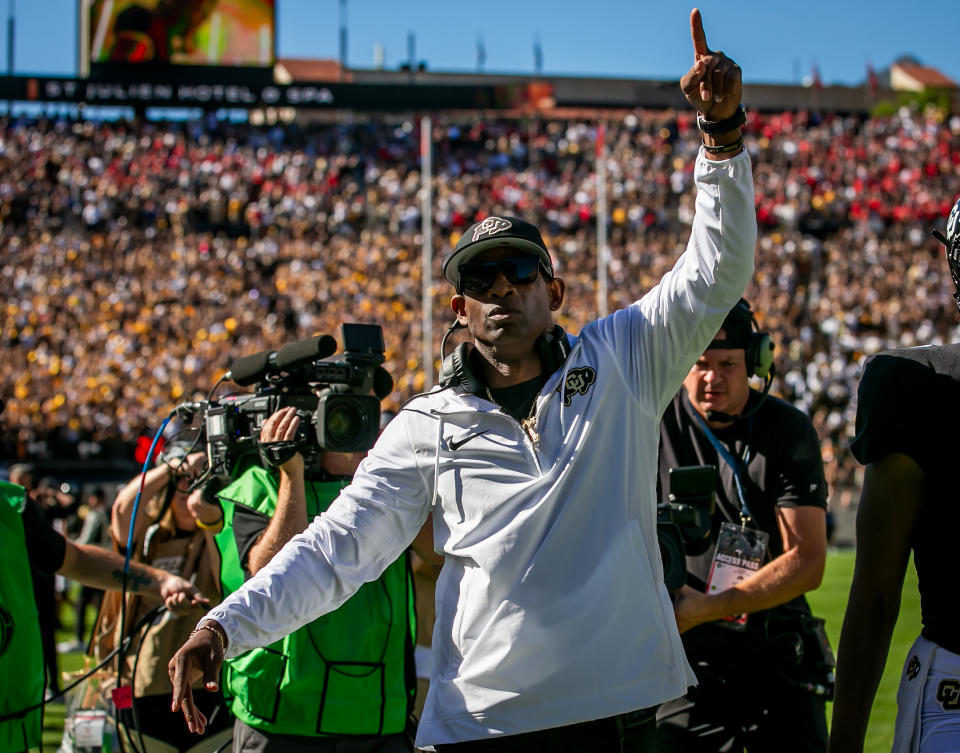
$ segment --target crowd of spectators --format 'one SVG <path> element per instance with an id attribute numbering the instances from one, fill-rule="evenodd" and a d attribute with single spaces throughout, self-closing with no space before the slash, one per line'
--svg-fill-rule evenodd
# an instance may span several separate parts
<path id="1" fill-rule="evenodd" d="M 264 128 L 210 121 L 191 124 L 0 121 L 0 263 L 6 292 L 0 327 L 0 343 L 7 365 L 0 373 L 7 431 L 24 446 L 40 436 L 78 441 L 131 440 L 156 427 L 176 402 L 204 395 L 236 358 L 319 333 L 335 334 L 344 320 L 382 323 L 395 390 L 385 407 L 395 407 L 426 384 L 421 345 L 421 193 L 418 123 L 398 118 Z M 960 189 L 960 117 L 902 109 L 895 116 L 876 118 L 789 112 L 751 115 L 745 141 L 754 160 L 760 233 L 757 272 L 747 294 L 777 345 L 775 391 L 810 413 L 821 436 L 834 503 L 848 504 L 858 483 L 848 449 L 862 357 L 886 347 L 958 340 L 949 275 L 928 229 L 943 222 Z M 574 333 L 596 315 L 597 118 L 497 118 L 479 123 L 472 117 L 434 117 L 434 333 L 441 334 L 452 317 L 439 265 L 466 226 L 486 214 L 520 214 L 540 226 L 569 290 L 560 323 Z M 641 110 L 603 114 L 608 157 L 610 309 L 634 300 L 652 286 L 683 250 L 693 212 L 692 171 L 700 137 L 689 112 Z"/>

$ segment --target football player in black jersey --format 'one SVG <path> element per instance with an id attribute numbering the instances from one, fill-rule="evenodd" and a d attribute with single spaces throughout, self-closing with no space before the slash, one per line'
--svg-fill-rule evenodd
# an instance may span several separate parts
<path id="1" fill-rule="evenodd" d="M 954 472 L 957 427 L 960 423 L 960 344 L 891 350 L 869 358 L 861 378 L 853 453 L 866 468 L 857 517 L 857 550 L 854 576 L 839 644 L 836 693 L 829 749 L 835 753 L 862 752 L 871 707 L 885 664 L 892 633 L 898 617 L 902 587 L 911 551 L 915 562 L 921 600 L 922 632 L 906 657 L 898 694 L 898 713 L 893 750 L 926 753 L 960 750 L 960 603 L 955 586 L 956 537 L 960 527 L 960 509 Z M 933 233 L 947 248 L 946 255 L 960 306 L 960 200 L 956 201 L 949 216 L 946 235 Z"/>

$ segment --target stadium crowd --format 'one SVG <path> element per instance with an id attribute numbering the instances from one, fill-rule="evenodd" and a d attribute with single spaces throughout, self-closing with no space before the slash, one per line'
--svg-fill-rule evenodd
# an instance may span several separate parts
<path id="1" fill-rule="evenodd" d="M 421 354 L 421 212 L 418 123 L 389 119 L 264 128 L 210 121 L 191 124 L 0 121 L 0 263 L 6 290 L 0 337 L 8 367 L 0 371 L 0 393 L 9 399 L 4 420 L 22 445 L 43 437 L 80 440 L 134 439 L 160 421 L 176 402 L 206 394 L 235 358 L 319 333 L 338 334 L 341 321 L 382 323 L 395 390 L 384 407 L 395 407 L 426 384 Z M 882 348 L 958 340 L 938 246 L 927 229 L 944 218 L 960 189 L 960 119 L 903 108 L 895 116 L 871 118 L 803 113 L 751 114 L 745 140 L 755 165 L 760 244 L 755 278 L 746 292 L 777 345 L 775 391 L 810 414 L 820 434 L 834 506 L 854 500 L 856 465 L 848 450 L 861 360 Z M 596 119 L 552 118 L 492 119 L 479 124 L 465 117 L 434 118 L 434 333 L 443 332 L 451 317 L 439 266 L 466 226 L 488 213 L 524 216 L 542 228 L 569 291 L 560 324 L 574 333 L 596 315 Z M 692 170 L 700 139 L 690 112 L 642 110 L 604 114 L 609 198 L 610 310 L 633 300 L 655 283 L 682 250 L 693 213 Z"/>

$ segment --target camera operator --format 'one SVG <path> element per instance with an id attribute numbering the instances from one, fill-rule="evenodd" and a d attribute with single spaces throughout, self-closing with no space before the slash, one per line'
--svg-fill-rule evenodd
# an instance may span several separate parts
<path id="1" fill-rule="evenodd" d="M 54 530 L 39 504 L 28 495 L 22 486 L 0 481 L 0 549 L 4 554 L 3 567 L 0 571 L 0 677 L 5 678 L 5 690 L 0 695 L 0 717 L 38 705 L 43 698 L 43 659 L 36 606 L 32 592 L 23 584 L 30 583 L 30 573 L 58 574 L 93 588 L 120 589 L 123 583 L 124 557 L 96 546 L 73 543 Z M 178 576 L 138 563 L 131 563 L 127 588 L 154 601 L 162 601 L 169 610 L 180 613 L 204 603 L 203 595 L 191 584 Z M 0 750 L 20 752 L 33 747 L 40 743 L 40 707 L 0 722 Z"/>
<path id="2" fill-rule="evenodd" d="M 922 631 L 907 655 L 897 696 L 898 708 L 893 752 L 943 753 L 960 749 L 960 605 L 955 582 L 956 538 L 960 525 L 956 475 L 956 428 L 960 423 L 960 343 L 888 351 L 868 358 L 859 387 L 855 437 L 850 448 L 858 461 L 866 466 L 856 525 L 856 564 L 839 644 L 836 700 L 833 709 L 830 750 L 839 753 L 862 752 L 871 708 L 885 665 L 892 633 L 898 617 L 903 583 L 912 550 L 920 590 Z M 945 244 L 948 265 L 956 290 L 954 297 L 960 306 L 960 203 L 958 199 L 949 214 L 946 236 L 934 230 L 935 237 Z"/>
<path id="3" fill-rule="evenodd" d="M 163 449 L 158 463 L 146 473 L 132 538 L 128 543 L 130 522 L 141 479 L 139 475 L 131 480 L 119 491 L 112 507 L 110 530 L 114 545 L 122 554 L 131 545 L 131 561 L 144 562 L 193 581 L 211 605 L 220 602 L 219 558 L 212 532 L 220 525 L 221 513 L 218 507 L 202 502 L 202 489 L 190 490 L 206 463 L 204 452 L 191 452 L 193 442 L 180 439 L 168 443 Z M 121 726 L 137 748 L 142 738 L 149 749 L 166 745 L 184 752 L 199 742 L 169 709 L 171 686 L 164 668 L 176 649 L 187 637 L 204 609 L 195 608 L 183 615 L 164 615 L 137 636 L 126 653 L 120 671 L 122 683 L 133 685 L 133 707 L 121 710 Z M 105 595 L 94 633 L 94 650 L 101 657 L 121 643 L 121 613 L 125 629 L 129 631 L 152 608 L 136 593 L 128 593 L 124 606 L 119 593 Z M 203 702 L 213 722 L 206 734 L 213 740 L 230 737 L 226 730 L 232 724 L 221 694 L 204 694 Z"/>
<path id="4" fill-rule="evenodd" d="M 268 649 L 255 649 L 227 663 L 224 679 L 235 717 L 233 749 L 237 753 L 274 753 L 345 750 L 355 753 L 408 753 L 411 749 L 405 731 L 413 697 L 412 630 L 410 615 L 413 605 L 412 585 L 405 557 L 401 556 L 374 582 L 366 584 L 339 609 L 295 631 Z M 262 464 L 247 468 L 235 482 L 218 492 L 228 524 L 217 540 L 224 552 L 235 546 L 236 557 L 224 555 L 224 589 L 257 574 L 289 540 L 306 529 L 309 522 L 323 511 L 349 482 L 365 452 L 342 453 L 322 451 L 310 461 L 322 469 L 305 480 L 305 458 L 294 446 L 301 419 L 292 405 L 271 414 L 260 428 L 259 443 L 263 448 L 285 448 L 280 455 L 261 453 Z M 239 576 L 230 562 L 239 564 L 243 571 Z"/>
<path id="5" fill-rule="evenodd" d="M 716 468 L 716 507 L 712 517 L 712 546 L 700 556 L 687 556 L 687 584 L 674 594 L 674 610 L 686 652 L 700 682 L 683 697 L 662 705 L 657 715 L 660 751 L 823 751 L 827 741 L 825 705 L 829 692 L 832 658 L 818 646 L 826 637 L 802 595 L 820 585 L 826 557 L 825 513 L 827 490 L 817 434 L 808 417 L 785 402 L 768 395 L 773 346 L 766 334 L 759 332 L 749 304 L 742 298 L 726 317 L 719 332 L 694 365 L 663 417 L 660 432 L 659 484 L 662 502 L 667 501 L 671 469 L 707 464 Z M 762 392 L 750 388 L 750 376 L 764 376 L 767 388 Z"/>
<path id="6" fill-rule="evenodd" d="M 176 688 L 174 701 L 194 728 L 204 728 L 187 680 L 199 675 L 212 682 L 223 658 L 272 641 L 292 629 L 336 608 L 361 584 L 374 579 L 407 548 L 429 515 L 433 516 L 435 548 L 446 557 L 437 583 L 432 675 L 416 744 L 444 751 L 621 751 L 625 715 L 678 696 L 693 679 L 671 613 L 657 546 L 655 492 L 657 421 L 687 371 L 743 291 L 752 271 L 756 234 L 751 164 L 742 147 L 741 70 L 730 58 L 708 49 L 698 10 L 689 16 L 695 61 L 680 83 L 688 102 L 700 112 L 704 143 L 696 159 L 697 206 L 688 246 L 671 271 L 639 301 L 585 326 L 575 340 L 552 322 L 566 291 L 538 228 L 518 217 L 488 216 L 468 228 L 444 263 L 444 276 L 455 290 L 450 307 L 472 337 L 449 356 L 442 385 L 412 399 L 389 425 L 335 502 L 240 590 L 211 612 L 170 665 Z M 654 737 L 653 714 L 637 721 Z"/>

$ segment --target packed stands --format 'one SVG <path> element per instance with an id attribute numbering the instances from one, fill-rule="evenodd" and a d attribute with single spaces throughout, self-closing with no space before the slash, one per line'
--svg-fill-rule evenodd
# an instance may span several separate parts
<path id="1" fill-rule="evenodd" d="M 6 399 L 7 449 L 16 457 L 39 438 L 78 441 L 133 440 L 155 427 L 176 402 L 205 395 L 232 360 L 320 332 L 338 335 L 341 321 L 382 323 L 396 392 L 386 401 L 394 407 L 427 383 L 420 361 L 421 314 L 419 129 L 415 121 L 385 120 L 258 128 L 209 120 L 190 124 L 0 121 L 0 258 L 5 290 L 0 341 L 6 363 L 0 374 L 0 392 Z M 958 340 L 956 307 L 942 249 L 927 231 L 943 222 L 960 189 L 960 119 L 903 109 L 891 117 L 869 118 L 787 112 L 751 115 L 746 144 L 754 160 L 760 233 L 757 273 L 747 295 L 777 345 L 775 391 L 810 413 L 821 435 L 834 499 L 847 503 L 857 480 L 848 449 L 862 357 L 885 347 Z M 521 214 L 541 227 L 569 289 L 560 322 L 573 333 L 596 315 L 596 117 L 493 119 L 434 117 L 435 338 L 452 319 L 440 264 L 464 228 L 484 214 Z M 605 113 L 610 223 L 610 309 L 627 304 L 647 291 L 682 252 L 693 212 L 692 171 L 699 138 L 690 113 L 664 110 Z"/>

